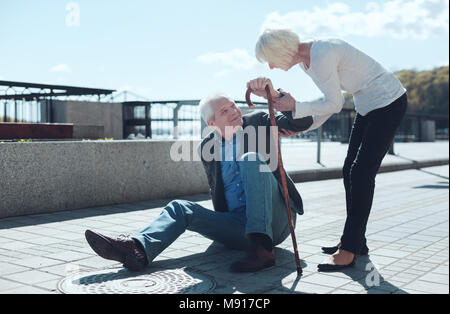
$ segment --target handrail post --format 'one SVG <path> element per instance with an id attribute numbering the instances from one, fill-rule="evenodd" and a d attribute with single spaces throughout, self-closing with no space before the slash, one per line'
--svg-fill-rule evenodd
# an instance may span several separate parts
<path id="1" fill-rule="evenodd" d="M 174 139 L 178 139 L 178 115 L 180 108 L 181 110 L 182 104 L 178 103 L 177 103 L 177 105 L 173 110 L 173 135 Z"/>
<path id="2" fill-rule="evenodd" d="M 321 144 L 322 130 L 322 126 L 317 129 L 317 163 L 320 164 L 321 164 Z"/>

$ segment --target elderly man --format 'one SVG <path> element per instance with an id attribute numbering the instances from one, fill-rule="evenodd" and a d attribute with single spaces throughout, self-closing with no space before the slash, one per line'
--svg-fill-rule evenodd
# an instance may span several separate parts
<path id="1" fill-rule="evenodd" d="M 229 248 L 248 251 L 245 256 L 231 265 L 231 270 L 237 272 L 253 272 L 274 265 L 275 259 L 273 247 L 286 239 L 290 235 L 289 225 L 282 192 L 280 173 L 278 168 L 271 171 L 264 157 L 266 148 L 277 146 L 270 142 L 270 119 L 268 114 L 260 111 L 251 113 L 243 116 L 233 100 L 225 95 L 214 95 L 200 101 L 200 109 L 203 120 L 214 130 L 202 140 L 200 147 L 201 157 L 207 176 L 215 211 L 203 207 L 196 203 L 182 200 L 174 200 L 163 209 L 160 216 L 138 234 L 132 237 L 112 238 L 89 230 L 85 233 L 87 241 L 95 252 L 104 258 L 121 262 L 126 268 L 136 271 L 142 270 L 159 254 L 173 242 L 186 230 L 194 231 Z M 299 119 L 293 119 L 290 111 L 276 116 L 277 125 L 287 134 L 314 128 L 313 118 L 309 116 Z M 301 215 L 303 211 L 302 200 L 291 179 L 287 177 L 288 187 L 291 209 Z M 266 144 L 263 152 L 259 152 L 261 144 Z M 261 137 L 265 137 L 265 141 L 261 141 Z M 293 219 L 295 224 L 295 213 Z"/>

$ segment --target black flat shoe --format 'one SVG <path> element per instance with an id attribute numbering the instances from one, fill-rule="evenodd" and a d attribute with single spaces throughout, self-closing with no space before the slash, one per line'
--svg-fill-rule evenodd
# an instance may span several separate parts
<path id="1" fill-rule="evenodd" d="M 328 255 L 332 255 L 338 251 L 340 247 L 341 246 L 333 246 L 331 247 L 323 247 L 321 248 L 323 253 Z M 357 255 L 364 256 L 368 255 L 369 250 L 367 246 L 361 250 L 360 254 Z"/>
<path id="2" fill-rule="evenodd" d="M 318 271 L 321 272 L 331 272 L 340 271 L 349 268 L 353 267 L 355 264 L 356 256 L 352 261 L 352 262 L 346 265 L 338 265 L 334 264 L 324 263 L 318 265 Z"/>

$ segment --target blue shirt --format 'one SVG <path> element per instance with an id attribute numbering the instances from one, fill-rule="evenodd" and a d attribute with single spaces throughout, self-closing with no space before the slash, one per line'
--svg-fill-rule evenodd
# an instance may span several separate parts
<path id="1" fill-rule="evenodd" d="M 234 212 L 244 212 L 246 207 L 246 203 L 245 190 L 244 190 L 237 158 L 239 155 L 240 146 L 237 142 L 237 136 L 235 135 L 232 140 L 226 141 L 222 139 L 222 151 L 221 172 L 224 185 L 225 197 L 228 206 L 228 210 Z"/>

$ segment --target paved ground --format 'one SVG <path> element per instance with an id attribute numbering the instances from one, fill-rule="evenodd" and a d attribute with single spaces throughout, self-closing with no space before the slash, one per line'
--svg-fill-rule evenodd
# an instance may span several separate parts
<path id="1" fill-rule="evenodd" d="M 297 185 L 304 199 L 305 213 L 298 221 L 296 231 L 304 273 L 299 281 L 296 277 L 294 258 L 290 237 L 276 249 L 277 265 L 262 272 L 242 275 L 231 274 L 228 269 L 230 262 L 242 256 L 242 252 L 227 249 L 191 232 L 186 232 L 169 248 L 158 257 L 153 265 L 159 268 L 171 269 L 189 266 L 192 270 L 213 276 L 217 284 L 215 293 L 426 293 L 449 293 L 449 190 L 448 165 L 420 170 L 409 170 L 378 175 L 374 204 L 367 232 L 370 255 L 359 259 L 355 268 L 344 272 L 328 274 L 318 273 L 315 267 L 327 257 L 320 253 L 320 246 L 337 244 L 345 220 L 344 191 L 341 180 L 332 180 L 304 183 Z M 118 264 L 98 258 L 84 240 L 84 230 L 89 228 L 112 235 L 137 232 L 154 219 L 169 200 L 154 201 L 4 219 L 0 220 L 0 293 L 57 293 L 56 284 L 75 268 L 88 269 L 98 269 Z M 212 205 L 207 195 L 186 197 L 212 209 Z"/>

